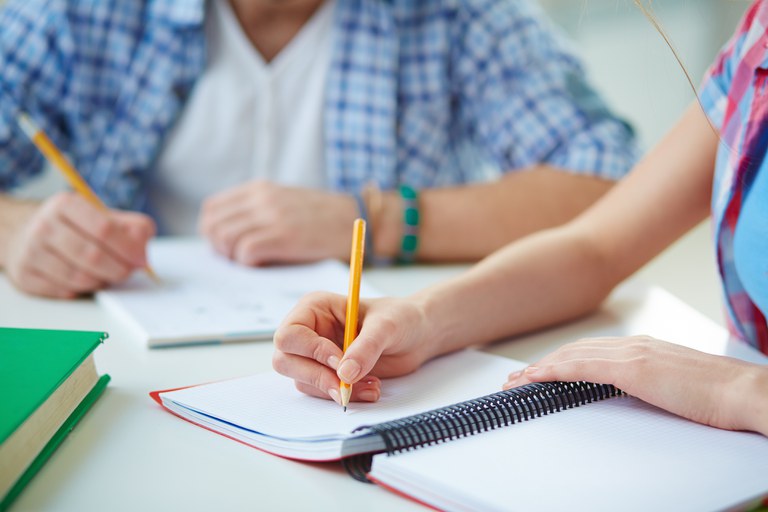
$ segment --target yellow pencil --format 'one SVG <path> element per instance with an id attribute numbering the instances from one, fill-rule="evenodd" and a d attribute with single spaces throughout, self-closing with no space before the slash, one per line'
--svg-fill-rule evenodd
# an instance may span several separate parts
<path id="1" fill-rule="evenodd" d="M 104 210 L 109 209 L 88 185 L 85 181 L 51 140 L 34 122 L 26 113 L 20 113 L 17 118 L 18 123 L 22 130 L 30 139 L 49 162 L 61 172 L 70 186 L 79 194 L 92 204 Z M 157 275 L 148 264 L 144 267 L 144 271 L 156 282 L 160 281 Z"/>
<path id="2" fill-rule="evenodd" d="M 366 225 L 364 219 L 356 219 L 353 228 L 353 235 L 350 259 L 350 268 L 349 287 L 346 310 L 343 350 L 345 353 L 357 335 L 359 301 L 359 297 L 364 255 L 365 237 L 365 231 Z M 340 384 L 340 392 L 342 405 L 345 412 L 349 403 L 353 386 L 342 381 Z"/>

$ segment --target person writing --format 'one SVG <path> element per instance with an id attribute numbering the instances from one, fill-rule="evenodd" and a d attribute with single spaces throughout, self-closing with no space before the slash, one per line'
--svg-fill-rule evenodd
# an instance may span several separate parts
<path id="1" fill-rule="evenodd" d="M 42 170 L 44 161 L 14 123 L 13 112 L 22 108 L 60 147 L 111 211 L 96 211 L 74 195 L 63 193 L 40 203 L 0 195 L 0 265 L 17 288 L 36 295 L 70 297 L 116 283 L 145 263 L 145 246 L 154 233 L 180 235 L 201 232 L 220 253 L 246 266 L 347 257 L 351 220 L 367 214 L 373 254 L 382 260 L 475 260 L 525 234 L 566 221 L 593 202 L 630 169 L 634 159 L 632 130 L 609 112 L 587 83 L 581 65 L 533 1 L 472 0 L 448 6 L 436 0 L 395 7 L 391 2 L 224 0 L 106 2 L 95 6 L 71 0 L 11 0 L 0 12 L 0 190 L 8 192 Z M 418 227 L 405 224 L 405 208 L 418 210 Z M 490 182 L 481 182 L 487 173 L 503 173 Z M 490 219 L 506 219 L 489 229 Z"/>
<path id="2" fill-rule="evenodd" d="M 309 295 L 291 312 L 275 336 L 274 369 L 294 379 L 299 390 L 323 398 L 342 381 L 354 384 L 353 400 L 374 401 L 380 397 L 381 378 L 412 372 L 430 358 L 473 344 L 486 343 L 575 318 L 593 311 L 615 286 L 711 213 L 729 323 L 734 336 L 768 354 L 768 230 L 768 72 L 768 0 L 758 0 L 749 8 L 740 27 L 709 70 L 701 92 L 701 103 L 721 136 L 714 132 L 700 106 L 694 103 L 659 144 L 635 168 L 629 176 L 584 213 L 563 226 L 533 234 L 494 253 L 464 275 L 402 299 L 365 300 L 360 306 L 361 329 L 357 340 L 343 356 L 337 345 L 345 298 L 328 294 Z M 566 346 L 507 378 L 506 388 L 534 381 L 583 380 L 612 384 L 644 400 L 695 421 L 726 429 L 757 431 L 768 436 L 768 367 L 710 355 L 645 336 L 615 339 L 587 339 Z"/>

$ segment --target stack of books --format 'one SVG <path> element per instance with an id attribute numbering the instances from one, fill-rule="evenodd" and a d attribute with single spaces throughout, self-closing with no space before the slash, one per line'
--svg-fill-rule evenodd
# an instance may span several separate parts
<path id="1" fill-rule="evenodd" d="M 106 333 L 96 332 L 39 330 L 0 328 L 0 511 L 7 509 L 14 500 L 52 454 L 104 390 L 109 380 L 109 375 L 98 376 L 92 352 L 107 337 Z"/>

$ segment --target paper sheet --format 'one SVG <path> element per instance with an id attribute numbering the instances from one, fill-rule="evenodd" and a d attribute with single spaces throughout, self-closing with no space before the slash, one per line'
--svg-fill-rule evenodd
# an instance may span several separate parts
<path id="1" fill-rule="evenodd" d="M 150 345 L 192 342 L 221 341 L 270 337 L 284 317 L 302 296 L 309 292 L 319 290 L 347 294 L 348 268 L 340 262 L 328 260 L 308 265 L 279 266 L 251 268 L 234 263 L 215 253 L 205 241 L 197 239 L 159 239 L 149 246 L 149 260 L 163 282 L 155 284 L 144 273 L 138 273 L 124 284 L 98 293 L 97 300 L 116 315 L 132 325 Z M 360 294 L 364 297 L 379 295 L 364 283 Z"/>
<path id="2" fill-rule="evenodd" d="M 758 434 L 724 431 L 685 420 L 634 398 L 626 396 L 589 404 L 489 432 L 390 457 L 376 456 L 373 465 L 373 475 L 407 494 L 426 500 L 437 507 L 455 510 L 517 510 L 560 511 L 574 508 L 593 511 L 720 510 L 732 507 L 768 491 L 768 439 Z"/>
<path id="3" fill-rule="evenodd" d="M 385 380 L 382 386 L 382 397 L 378 403 L 352 403 L 346 413 L 333 401 L 311 397 L 296 391 L 292 381 L 275 373 L 269 373 L 180 390 L 164 394 L 166 398 L 245 428 L 275 437 L 294 440 L 345 437 L 358 427 L 395 419 L 500 391 L 509 373 L 524 367 L 524 363 L 518 361 L 471 350 L 466 350 L 440 358 L 429 363 L 413 374 L 398 378 Z"/>

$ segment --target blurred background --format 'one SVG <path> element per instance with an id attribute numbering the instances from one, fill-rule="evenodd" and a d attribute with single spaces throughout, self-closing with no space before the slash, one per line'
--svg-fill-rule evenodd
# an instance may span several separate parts
<path id="1" fill-rule="evenodd" d="M 631 0 L 539 0 L 554 22 L 570 37 L 575 49 L 584 59 L 593 84 L 615 111 L 621 114 L 635 126 L 642 147 L 646 149 L 659 140 L 694 98 L 694 94 L 667 45 Z M 678 51 L 697 87 L 708 66 L 732 33 L 750 2 L 743 0 L 654 0 L 654 11 Z M 661 285 L 719 323 L 723 323 L 719 287 L 710 235 L 710 224 L 706 222 L 641 270 L 641 277 L 648 282 Z M 28 197 L 40 197 L 62 187 L 61 179 L 54 173 L 50 173 L 18 193 Z"/>
<path id="2" fill-rule="evenodd" d="M 631 0 L 539 0 L 555 23 L 563 28 L 586 63 L 593 84 L 614 110 L 633 123 L 642 147 L 646 150 L 658 141 L 695 97 L 678 63 L 662 38 Z M 729 39 L 750 2 L 745 0 L 654 0 L 652 4 L 655 13 L 698 87 L 704 74 L 722 46 Z M 711 236 L 711 223 L 706 221 L 639 272 L 644 281 L 660 285 L 722 325 L 724 321 L 720 288 Z"/>
<path id="3" fill-rule="evenodd" d="M 613 108 L 631 121 L 637 130 L 642 145 L 647 148 L 654 144 L 675 121 L 686 106 L 694 100 L 693 92 L 671 51 L 662 38 L 631 0 L 540 0 L 541 4 L 555 23 L 564 29 L 587 65 L 593 83 Z M 739 0 L 653 0 L 652 5 L 655 13 L 681 57 L 697 87 L 709 65 L 714 59 L 722 45 L 728 40 L 750 2 Z"/>

